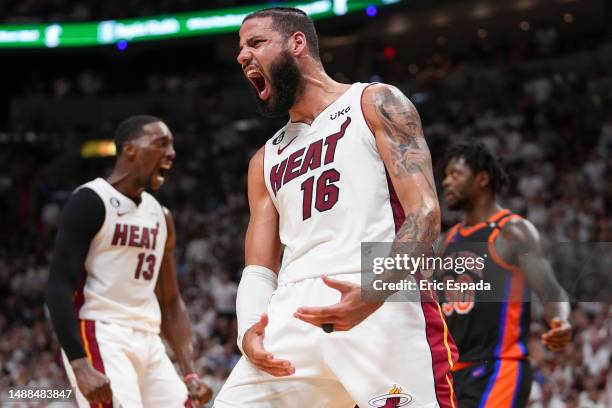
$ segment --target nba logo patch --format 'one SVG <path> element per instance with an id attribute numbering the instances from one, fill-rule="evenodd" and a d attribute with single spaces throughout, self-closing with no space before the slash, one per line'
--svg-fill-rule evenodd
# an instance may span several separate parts
<path id="1" fill-rule="evenodd" d="M 273 145 L 279 145 L 283 139 L 285 134 L 284 130 L 283 132 L 276 137 L 272 142 Z"/>

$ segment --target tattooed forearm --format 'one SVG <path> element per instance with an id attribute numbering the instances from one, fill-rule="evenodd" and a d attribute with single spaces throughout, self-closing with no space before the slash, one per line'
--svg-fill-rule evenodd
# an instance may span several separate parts
<path id="1" fill-rule="evenodd" d="M 440 231 L 439 222 L 434 211 L 429 211 L 426 209 L 417 213 L 407 214 L 404 222 L 396 235 L 395 243 L 408 242 L 412 242 L 416 241 L 421 242 L 429 246 L 435 241 Z"/>
<path id="2" fill-rule="evenodd" d="M 398 255 L 402 256 L 407 255 L 411 258 L 415 258 L 432 253 L 433 243 L 439 234 L 440 230 L 440 224 L 438 208 L 429 210 L 424 205 L 423 209 L 411 214 L 407 214 L 404 222 L 397 233 L 388 258 L 394 258 Z M 388 283 L 396 283 L 401 281 L 407 277 L 410 272 L 408 269 L 388 269 L 381 275 L 376 278 Z M 387 291 L 384 295 L 388 296 L 393 293 Z"/>
<path id="3" fill-rule="evenodd" d="M 388 170 L 396 177 L 400 178 L 412 175 L 421 175 L 431 191 L 435 193 L 435 188 L 430 153 L 424 138 L 420 117 L 414 105 L 399 91 L 393 88 L 386 87 L 376 94 L 374 101 L 376 108 L 376 112 L 384 128 L 384 135 L 387 139 L 390 148 L 392 163 Z"/>
<path id="4" fill-rule="evenodd" d="M 430 251 L 434 242 L 440 233 L 440 214 L 437 206 L 427 205 L 421 198 L 421 205 L 415 212 L 407 214 L 402 225 L 396 234 L 392 248 L 392 255 L 401 254 L 407 254 L 411 256 L 418 256 Z"/>
<path id="5" fill-rule="evenodd" d="M 397 233 L 388 257 L 393 258 L 397 256 L 414 258 L 431 254 L 434 242 L 440 233 L 440 214 L 432 167 L 431 157 L 423 133 L 420 117 L 414 105 L 396 88 L 389 86 L 379 86 L 373 92 L 371 110 L 377 142 L 387 170 L 398 192 L 406 215 L 403 223 Z M 376 278 L 389 283 L 402 281 L 410 272 L 406 269 L 389 269 Z"/>

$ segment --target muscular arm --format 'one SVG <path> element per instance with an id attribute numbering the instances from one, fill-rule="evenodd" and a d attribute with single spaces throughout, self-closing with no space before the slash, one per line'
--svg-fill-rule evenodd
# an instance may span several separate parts
<path id="1" fill-rule="evenodd" d="M 249 163 L 248 178 L 248 199 L 250 211 L 250 217 L 245 240 L 245 265 L 260 265 L 278 273 L 280 265 L 282 246 L 279 236 L 279 216 L 265 185 L 264 178 L 264 148 L 262 147 L 253 157 Z"/>
<path id="2" fill-rule="evenodd" d="M 82 188 L 71 196 L 64 208 L 61 219 L 56 240 L 46 293 L 46 300 L 54 330 L 62 347 L 70 361 L 86 357 L 79 332 L 78 317 L 72 301 L 73 293 L 84 278 L 84 265 L 89 249 L 90 243 L 103 224 L 105 216 L 104 204 L 94 191 L 87 188 Z"/>
<path id="3" fill-rule="evenodd" d="M 496 241 L 496 250 L 506 259 L 513 259 L 521 268 L 529 285 L 535 292 L 543 303 L 545 317 L 550 326 L 555 318 L 568 321 L 570 312 L 570 306 L 565 292 L 555 278 L 551 265 L 545 257 L 542 248 L 538 231 L 530 222 L 524 219 L 508 221 L 501 231 L 500 237 Z"/>
<path id="4" fill-rule="evenodd" d="M 168 232 L 164 254 L 160 268 L 160 272 L 155 291 L 160 305 L 162 321 L 161 326 L 161 332 L 173 351 L 180 368 L 182 374 L 185 375 L 193 372 L 193 356 L 192 329 L 186 308 L 179 292 L 174 255 L 174 251 L 176 244 L 176 237 L 174 221 L 170 212 L 164 207 L 164 213 Z"/>
<path id="5" fill-rule="evenodd" d="M 245 260 L 247 266 L 244 270 L 238 290 L 237 298 L 238 344 L 244 354 L 255 367 L 274 376 L 286 376 L 294 373 L 295 369 L 289 361 L 275 358 L 272 354 L 266 351 L 263 345 L 268 318 L 266 311 L 270 297 L 277 285 L 276 280 L 279 269 L 282 246 L 279 236 L 279 223 L 278 214 L 264 183 L 264 148 L 261 148 L 250 161 L 248 175 L 248 198 L 250 210 L 250 218 L 245 240 Z"/>
<path id="6" fill-rule="evenodd" d="M 415 107 L 397 88 L 382 84 L 375 84 L 366 89 L 363 96 L 363 108 L 365 117 L 375 136 L 378 149 L 405 214 L 405 220 L 396 235 L 393 245 L 393 256 L 397 253 L 406 253 L 410 256 L 418 256 L 431 250 L 433 244 L 440 232 L 440 211 L 434 181 L 430 154 L 425 140 L 419 115 Z M 380 276 L 386 281 L 398 281 L 406 277 L 407 271 L 390 273 Z"/>
<path id="7" fill-rule="evenodd" d="M 178 285 L 174 255 L 174 251 L 176 244 L 176 235 L 173 217 L 167 209 L 163 208 L 168 232 L 162 262 L 160 266 L 160 272 L 155 291 L 160 307 L 162 320 L 161 325 L 161 332 L 171 348 L 178 363 L 182 374 L 184 376 L 190 397 L 200 406 L 209 401 L 212 396 L 212 390 L 196 377 L 193 367 L 193 338 L 191 325 L 185 305 L 181 297 Z"/>

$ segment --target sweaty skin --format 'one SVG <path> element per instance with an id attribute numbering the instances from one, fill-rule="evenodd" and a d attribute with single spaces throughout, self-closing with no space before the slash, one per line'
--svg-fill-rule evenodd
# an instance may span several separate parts
<path id="1" fill-rule="evenodd" d="M 395 239 L 396 250 L 403 249 L 406 243 L 411 243 L 414 253 L 430 248 L 440 229 L 439 207 L 433 181 L 430 155 L 424 139 L 420 119 L 416 110 L 407 98 L 396 88 L 386 85 L 371 85 L 364 93 L 362 102 L 366 121 L 375 135 L 377 146 L 406 215 L 406 219 Z M 299 68 L 301 79 L 293 104 L 288 110 L 291 121 L 311 124 L 318 115 L 348 89 L 351 85 L 336 82 L 325 73 L 320 61 L 312 56 L 303 33 L 296 32 L 286 38 L 272 28 L 272 18 L 252 18 L 244 22 L 240 30 L 239 52 L 237 62 L 263 102 L 272 104 L 277 99 L 271 68 L 281 54 L 288 52 Z M 279 240 L 278 215 L 266 190 L 263 178 L 263 150 L 259 149 L 249 164 L 248 191 L 251 216 L 247 232 L 245 248 L 246 263 L 265 266 L 278 273 L 282 246 Z M 295 317 L 319 327 L 324 323 L 334 323 L 334 330 L 348 330 L 358 324 L 380 307 L 383 302 L 366 302 L 362 299 L 360 286 L 324 277 L 323 282 L 342 293 L 340 303 L 324 308 L 300 308 L 294 313 Z M 242 344 L 246 355 L 257 367 L 274 375 L 289 375 L 294 371 L 289 362 L 275 359 L 263 350 L 262 342 L 268 317 L 262 316 L 260 322 L 246 331 Z M 395 273 L 387 273 L 382 278 L 389 281 L 402 278 Z M 266 81 L 263 88 L 260 77 Z"/>

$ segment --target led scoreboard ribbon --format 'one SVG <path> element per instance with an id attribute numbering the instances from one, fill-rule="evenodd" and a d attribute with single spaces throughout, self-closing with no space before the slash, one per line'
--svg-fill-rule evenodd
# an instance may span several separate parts
<path id="1" fill-rule="evenodd" d="M 216 34 L 237 31 L 244 17 L 251 12 L 270 6 L 270 3 L 265 5 L 213 10 L 130 19 L 77 23 L 64 23 L 0 25 L 0 48 L 42 48 L 95 46 L 113 44 L 123 41 L 131 42 L 181 38 Z M 342 0 L 318 0 L 319 1 L 283 3 L 284 6 L 292 6 L 302 9 L 314 19 L 321 19 L 365 10 L 372 7 L 382 6 L 398 2 L 401 0 L 380 0 L 364 1 Z"/>

